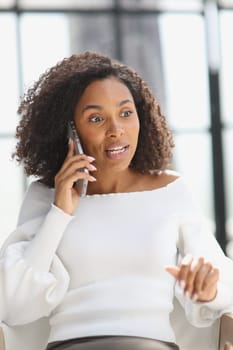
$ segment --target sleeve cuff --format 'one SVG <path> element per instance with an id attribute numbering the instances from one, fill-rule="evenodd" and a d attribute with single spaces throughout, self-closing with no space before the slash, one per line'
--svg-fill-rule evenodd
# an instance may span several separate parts
<path id="1" fill-rule="evenodd" d="M 52 202 L 51 206 L 51 210 L 58 213 L 59 214 L 60 212 L 60 215 L 63 215 L 68 218 L 72 219 L 74 216 L 69 214 L 65 212 L 54 204 Z"/>
<path id="2" fill-rule="evenodd" d="M 228 289 L 220 280 L 218 283 L 217 294 L 215 298 L 212 301 L 208 302 L 199 303 L 202 304 L 209 308 L 209 309 L 218 311 L 221 310 L 226 310 L 221 313 L 223 313 L 229 310 L 233 310 L 233 295 L 232 290 L 230 294 L 229 290 L 229 286 Z"/>

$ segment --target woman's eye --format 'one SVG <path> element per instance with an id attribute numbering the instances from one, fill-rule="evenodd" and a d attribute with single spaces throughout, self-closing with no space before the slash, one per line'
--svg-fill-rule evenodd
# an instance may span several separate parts
<path id="1" fill-rule="evenodd" d="M 133 112 L 130 110 L 125 110 L 127 111 L 123 111 L 121 114 L 122 117 L 126 118 L 130 116 Z"/>
<path id="2" fill-rule="evenodd" d="M 94 122 L 92 123 L 96 123 L 99 122 L 103 120 L 103 117 L 98 115 L 93 115 L 95 116 L 91 116 L 89 119 L 89 121 Z"/>

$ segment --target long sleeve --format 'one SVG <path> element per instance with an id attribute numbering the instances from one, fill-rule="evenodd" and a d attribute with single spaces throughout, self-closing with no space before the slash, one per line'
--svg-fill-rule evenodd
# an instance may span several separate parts
<path id="1" fill-rule="evenodd" d="M 10 325 L 17 325 L 31 322 L 44 316 L 48 316 L 51 312 L 60 302 L 63 298 L 69 286 L 69 276 L 59 257 L 56 255 L 56 251 L 68 224 L 72 220 L 72 216 L 66 214 L 58 208 L 51 204 L 53 200 L 50 190 L 38 183 L 33 183 L 30 187 L 25 197 L 19 219 L 19 223 L 17 229 L 11 235 L 2 248 L 0 262 L 0 319 Z"/>
<path id="2" fill-rule="evenodd" d="M 205 225 L 205 221 L 198 212 L 192 202 L 188 192 L 184 188 L 183 199 L 183 203 L 185 207 L 184 215 L 180 217 L 179 230 L 180 232 L 178 246 L 180 257 L 190 254 L 195 257 L 199 257 L 201 256 L 218 268 L 220 272 L 220 277 L 217 289 L 217 295 L 213 301 L 209 302 L 193 302 L 189 299 L 184 298 L 183 293 L 177 283 L 176 286 L 176 296 L 185 309 L 186 317 L 192 325 L 199 327 L 205 327 L 209 326 L 224 313 L 233 311 L 233 261 L 227 257 L 225 255 L 211 232 L 207 230 L 207 226 Z"/>

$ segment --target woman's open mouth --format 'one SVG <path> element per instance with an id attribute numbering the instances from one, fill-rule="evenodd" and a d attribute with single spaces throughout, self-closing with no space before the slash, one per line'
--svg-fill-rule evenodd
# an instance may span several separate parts
<path id="1" fill-rule="evenodd" d="M 127 146 L 121 146 L 109 148 L 110 149 L 105 150 L 105 152 L 108 158 L 113 159 L 120 159 L 126 155 L 128 153 L 129 149 L 129 145 L 125 145 Z"/>

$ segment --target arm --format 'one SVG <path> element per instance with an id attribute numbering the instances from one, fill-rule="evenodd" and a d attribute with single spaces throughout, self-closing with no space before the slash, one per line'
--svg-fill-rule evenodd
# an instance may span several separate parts
<path id="1" fill-rule="evenodd" d="M 200 300 L 196 302 L 182 296 L 183 302 L 186 309 L 186 314 L 192 324 L 200 327 L 209 325 L 216 319 L 221 317 L 225 313 L 233 311 L 233 261 L 226 257 L 221 249 L 212 233 L 205 232 L 204 227 L 199 223 L 192 222 L 188 223 L 186 222 L 181 227 L 181 237 L 183 248 L 183 256 L 189 253 L 196 257 L 203 257 L 217 268 L 219 272 L 219 277 L 216 283 L 216 291 L 212 300 L 204 302 Z M 179 289 L 178 296 L 182 294 Z"/>
<path id="2" fill-rule="evenodd" d="M 196 300 L 191 300 L 190 296 L 184 296 L 183 289 L 176 282 L 176 296 L 185 309 L 186 316 L 192 325 L 199 327 L 204 327 L 209 326 L 213 323 L 215 319 L 220 318 L 222 314 L 233 310 L 233 261 L 226 257 L 217 242 L 213 234 L 207 228 L 202 217 L 198 212 L 192 201 L 190 194 L 184 186 L 179 193 L 180 204 L 178 221 L 179 231 L 179 236 L 177 245 L 181 259 L 190 254 L 194 261 L 198 262 L 198 266 L 192 266 L 192 260 L 188 262 L 188 271 L 185 279 L 186 285 L 184 289 L 187 290 L 187 284 L 192 280 L 192 286 L 197 286 L 200 273 L 205 275 L 205 285 L 203 282 L 201 291 L 197 296 Z M 178 266 L 176 273 L 179 273 L 175 276 L 175 269 L 173 274 L 179 281 L 180 277 L 179 274 L 185 275 L 182 273 L 187 269 L 183 260 L 181 265 Z M 209 268 L 210 273 L 206 273 Z M 195 268 L 192 271 L 191 266 Z M 193 279 L 193 274 L 196 277 Z"/>
<path id="3" fill-rule="evenodd" d="M 69 284 L 69 277 L 67 272 L 59 258 L 56 254 L 56 250 L 59 244 L 64 232 L 72 217 L 51 204 L 53 196 L 48 196 L 48 190 L 42 185 L 34 182 L 30 187 L 23 203 L 19 221 L 20 225 L 3 246 L 0 261 L 0 319 L 11 325 L 22 324 L 33 321 L 49 314 L 63 298 Z"/>
<path id="4" fill-rule="evenodd" d="M 69 282 L 69 276 L 66 270 L 56 252 L 65 231 L 69 223 L 72 219 L 72 214 L 76 208 L 80 198 L 78 191 L 74 188 L 73 184 L 79 179 L 85 178 L 89 181 L 95 181 L 95 178 L 84 172 L 77 171 L 81 168 L 85 167 L 93 171 L 93 167 L 90 163 L 95 159 L 84 155 L 74 155 L 74 143 L 70 141 L 68 152 L 63 164 L 55 177 L 55 190 L 50 190 L 41 184 L 37 183 L 32 184 L 22 206 L 17 230 L 13 233 L 12 237 L 7 241 L 2 250 L 2 256 L 0 259 L 0 291 L 0 320 L 2 320 L 10 325 L 16 325 L 28 323 L 50 314 L 53 309 L 58 305 L 63 298 L 68 288 Z"/>

